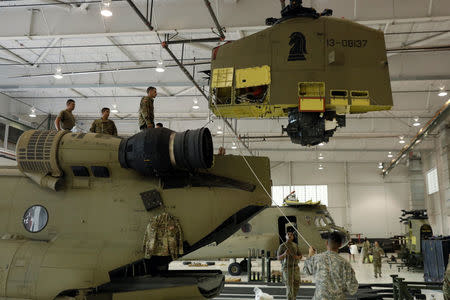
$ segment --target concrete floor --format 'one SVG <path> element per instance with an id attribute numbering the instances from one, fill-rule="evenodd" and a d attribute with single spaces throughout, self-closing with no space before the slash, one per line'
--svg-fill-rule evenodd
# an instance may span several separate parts
<path id="1" fill-rule="evenodd" d="M 382 268 L 382 278 L 375 278 L 373 272 L 373 264 L 363 264 L 359 255 L 356 255 L 356 262 L 351 262 L 352 265 L 355 271 L 356 277 L 360 284 L 381 283 L 392 283 L 392 279 L 389 275 L 396 274 L 405 279 L 405 281 L 417 281 L 424 282 L 423 271 L 416 271 L 412 270 L 408 271 L 406 267 L 398 269 L 394 264 L 391 269 L 387 262 L 387 258 L 383 259 Z M 215 266 L 201 267 L 196 267 L 183 265 L 181 261 L 171 262 L 170 269 L 219 269 L 225 274 L 226 279 L 237 278 L 241 278 L 241 282 L 247 282 L 247 276 L 246 274 L 239 276 L 230 276 L 227 271 L 229 263 L 229 261 L 215 261 Z M 438 300 L 443 299 L 442 292 L 436 291 L 431 291 L 424 293 L 427 294 L 427 299 L 434 299 Z M 261 272 L 260 260 L 252 262 L 252 271 Z M 279 261 L 273 261 L 271 265 L 273 271 L 279 271 L 281 267 Z M 301 277 L 302 279 L 314 282 L 312 277 L 302 273 Z M 304 260 L 300 261 L 300 269 L 302 272 Z M 346 259 L 350 258 L 348 254 L 341 254 Z M 192 263 L 204 263 L 207 261 L 198 261 Z"/>

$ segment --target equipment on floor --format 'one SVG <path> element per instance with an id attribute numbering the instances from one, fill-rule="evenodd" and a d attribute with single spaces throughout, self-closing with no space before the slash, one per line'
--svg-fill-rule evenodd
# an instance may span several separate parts
<path id="1" fill-rule="evenodd" d="M 406 227 L 406 235 L 399 237 L 401 248 L 400 252 L 398 256 L 404 262 L 407 267 L 423 268 L 423 257 L 421 249 L 422 241 L 429 238 L 434 234 L 428 220 L 427 211 L 425 210 L 412 210 L 410 211 L 402 210 L 402 215 L 399 221 L 404 223 Z"/>

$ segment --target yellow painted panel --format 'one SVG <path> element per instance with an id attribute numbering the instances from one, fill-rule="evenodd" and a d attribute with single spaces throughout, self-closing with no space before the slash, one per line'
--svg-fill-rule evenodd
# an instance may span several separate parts
<path id="1" fill-rule="evenodd" d="M 245 118 L 249 117 L 254 118 L 264 118 L 283 117 L 287 117 L 288 108 L 296 108 L 296 105 L 223 105 L 219 105 L 216 107 L 211 107 L 211 109 L 215 115 L 220 115 L 224 117 L 239 118 Z"/>
<path id="2" fill-rule="evenodd" d="M 300 98 L 299 101 L 299 111 L 308 112 L 323 112 L 325 109 L 325 99 L 323 98 Z"/>
<path id="3" fill-rule="evenodd" d="M 348 104 L 348 99 L 338 98 L 331 98 L 330 101 L 330 105 L 337 106 L 347 106 Z"/>
<path id="4" fill-rule="evenodd" d="M 370 106 L 370 100 L 368 99 L 363 99 L 353 98 L 352 101 L 352 106 Z"/>
<path id="5" fill-rule="evenodd" d="M 236 88 L 255 87 L 253 86 L 269 85 L 271 82 L 270 70 L 270 66 L 264 65 L 265 66 L 251 68 L 239 69 L 236 70 Z"/>
<path id="6" fill-rule="evenodd" d="M 299 82 L 298 85 L 298 96 L 302 98 L 323 97 L 325 97 L 325 83 L 323 82 Z"/>
<path id="7" fill-rule="evenodd" d="M 411 241 L 412 245 L 416 245 L 416 237 L 414 236 L 412 236 Z"/>
<path id="8" fill-rule="evenodd" d="M 231 87 L 233 83 L 233 74 L 234 68 L 218 68 L 213 70 L 211 85 L 212 88 L 214 88 Z"/>

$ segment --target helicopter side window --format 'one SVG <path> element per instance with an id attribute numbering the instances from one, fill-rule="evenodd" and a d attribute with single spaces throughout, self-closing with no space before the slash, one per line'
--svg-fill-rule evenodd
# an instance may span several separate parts
<path id="1" fill-rule="evenodd" d="M 235 103 L 238 104 L 259 104 L 263 103 L 266 98 L 268 89 L 268 85 L 259 85 L 261 86 L 247 87 L 236 89 Z"/>
<path id="2" fill-rule="evenodd" d="M 222 88 L 214 88 L 213 91 L 214 98 L 216 102 L 217 105 L 230 104 L 231 104 L 231 96 L 232 88 L 230 87 L 224 87 Z"/>
<path id="3" fill-rule="evenodd" d="M 34 205 L 26 210 L 24 215 L 23 218 L 23 224 L 25 228 L 28 232 L 35 233 L 42 231 L 44 229 L 48 222 L 48 213 L 45 207 L 44 207 L 40 205 Z"/>
<path id="4" fill-rule="evenodd" d="M 83 166 L 72 166 L 71 168 L 74 175 L 74 176 L 85 177 L 90 177 L 89 172 L 87 168 Z"/>
<path id="5" fill-rule="evenodd" d="M 91 170 L 93 175 L 96 177 L 106 178 L 110 177 L 110 175 L 109 171 L 107 167 L 99 166 L 91 166 Z"/>

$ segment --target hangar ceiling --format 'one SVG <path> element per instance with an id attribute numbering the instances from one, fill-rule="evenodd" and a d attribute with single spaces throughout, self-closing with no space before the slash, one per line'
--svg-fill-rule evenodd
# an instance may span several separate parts
<path id="1" fill-rule="evenodd" d="M 149 31 L 126 1 L 112 1 L 113 16 L 107 18 L 100 15 L 101 1 L 26 0 L 0 2 L 0 93 L 9 96 L 8 111 L 1 111 L 0 116 L 26 124 L 39 125 L 49 114 L 56 114 L 65 107 L 65 101 L 70 97 L 77 101 L 76 113 L 80 130 L 88 130 L 93 119 L 97 118 L 102 107 L 115 105 L 119 112 L 111 116 L 123 136 L 137 132 L 137 113 L 139 101 L 147 86 L 157 86 L 159 94 L 155 109 L 155 119 L 173 130 L 183 130 L 207 125 L 215 135 L 216 149 L 223 143 L 229 154 L 238 154 L 237 150 L 232 150 L 233 134 L 225 128 L 224 134 L 216 133 L 225 127 L 222 120 L 210 115 L 206 101 L 160 46 L 165 34 L 176 35 L 175 39 L 191 39 L 216 37 L 214 25 L 203 0 L 154 0 L 152 21 L 155 31 Z M 440 88 L 450 89 L 450 2 L 446 0 L 304 0 L 304 6 L 314 6 L 319 12 L 326 8 L 332 8 L 334 17 L 345 18 L 381 30 L 385 33 L 394 103 L 392 111 L 348 116 L 347 127 L 339 129 L 332 140 L 324 146 L 307 148 L 291 144 L 288 138 L 281 136 L 281 125 L 286 125 L 286 119 L 262 120 L 241 119 L 236 122 L 238 134 L 249 137 L 246 141 L 255 154 L 268 155 L 273 161 L 317 161 L 321 153 L 325 163 L 347 161 L 375 162 L 388 161 L 387 153 L 400 150 L 399 137 L 412 138 L 420 128 L 412 125 L 415 117 L 419 117 L 420 123 L 424 125 L 449 98 L 437 96 Z M 226 29 L 226 40 L 235 40 L 249 35 L 265 28 L 265 17 L 279 17 L 280 5 L 279 0 L 212 0 L 211 4 L 221 25 Z M 200 85 L 207 88 L 207 81 L 202 71 L 209 70 L 210 50 L 219 43 L 191 43 L 170 46 L 175 55 L 183 61 Z M 416 148 L 424 150 L 434 148 L 434 141 L 431 135 Z M 166 71 L 162 73 L 154 72 L 159 59 L 165 62 Z M 136 4 L 145 15 L 147 9 L 147 1 L 135 0 Z M 58 80 L 53 76 L 59 65 L 64 78 Z M 29 118 L 31 106 L 36 108 L 37 118 Z M 193 109 L 194 100 L 198 101 L 199 109 Z"/>

